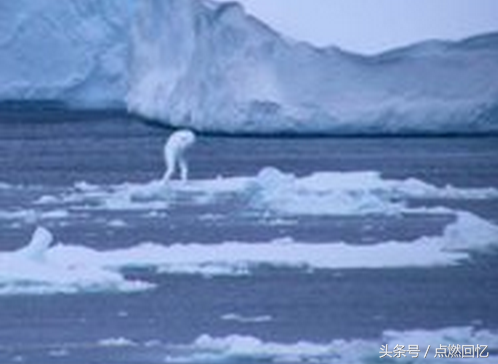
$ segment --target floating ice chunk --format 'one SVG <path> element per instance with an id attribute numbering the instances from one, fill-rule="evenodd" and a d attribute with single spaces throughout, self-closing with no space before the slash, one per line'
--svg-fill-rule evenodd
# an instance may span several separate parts
<path id="1" fill-rule="evenodd" d="M 373 269 L 454 265 L 469 258 L 470 252 L 498 245 L 498 227 L 472 214 L 463 213 L 458 215 L 455 221 L 447 226 L 441 236 L 423 236 L 410 242 L 388 241 L 370 245 L 352 245 L 341 242 L 335 242 L 316 244 L 297 242 L 290 238 L 261 243 L 227 242 L 218 244 L 175 244 L 168 246 L 151 243 L 144 243 L 130 248 L 105 251 L 96 251 L 85 247 L 59 245 L 51 249 L 48 254 L 51 261 L 56 262 L 62 261 L 75 266 L 92 264 L 101 269 L 117 271 L 127 268 L 155 268 L 164 273 L 178 274 L 229 275 L 247 274 L 261 266 L 286 267 L 300 269 L 345 269 L 356 268 Z"/>
<path id="2" fill-rule="evenodd" d="M 114 228 L 123 228 L 127 226 L 127 223 L 124 221 L 120 219 L 114 219 L 107 222 L 107 226 Z"/>
<path id="3" fill-rule="evenodd" d="M 66 349 L 53 349 L 48 352 L 48 354 L 49 356 L 54 357 L 65 357 L 69 355 L 69 351 Z"/>
<path id="4" fill-rule="evenodd" d="M 302 342 L 292 345 L 285 345 L 274 343 L 266 343 L 256 337 L 234 335 L 224 338 L 214 338 L 208 335 L 203 335 L 196 340 L 194 344 L 198 350 L 206 350 L 221 353 L 225 356 L 231 357 L 250 358 L 252 357 L 269 358 L 276 356 L 287 359 L 294 358 L 293 362 L 297 359 L 308 356 L 323 357 L 330 357 L 334 352 L 330 346 L 326 345 L 322 345 L 306 342 Z"/>
<path id="5" fill-rule="evenodd" d="M 259 243 L 227 242 L 216 244 L 175 244 L 168 246 L 150 243 L 143 243 L 130 248 L 98 251 L 83 246 L 57 245 L 50 248 L 51 234 L 41 229 L 34 235 L 33 242 L 27 247 L 16 252 L 0 254 L 0 294 L 99 292 L 103 291 L 130 292 L 151 288 L 149 283 L 128 280 L 123 273 L 127 268 L 147 268 L 162 274 L 191 274 L 208 276 L 252 274 L 262 267 L 289 268 L 307 272 L 313 270 L 376 269 L 393 269 L 411 267 L 420 268 L 457 265 L 468 260 L 473 252 L 492 253 L 498 245 L 498 226 L 471 213 L 463 212 L 457 214 L 455 221 L 444 228 L 441 236 L 423 236 L 412 241 L 388 241 L 367 245 L 353 245 L 342 242 L 334 242 L 317 244 L 297 242 L 289 238 Z"/>
<path id="6" fill-rule="evenodd" d="M 441 358 L 434 358 L 435 350 L 441 345 L 468 345 L 472 346 L 483 345 L 488 345 L 489 359 L 496 359 L 496 352 L 498 348 L 498 332 L 489 330 L 476 330 L 471 327 L 455 327 L 436 330 L 386 331 L 378 339 L 358 339 L 346 340 L 340 339 L 322 343 L 303 341 L 292 343 L 284 343 L 264 341 L 256 337 L 250 336 L 232 335 L 224 337 L 216 337 L 206 334 L 200 336 L 192 343 L 176 348 L 177 354 L 172 353 L 167 356 L 166 363 L 206 363 L 249 362 L 340 364 L 356 364 L 381 362 L 386 359 L 381 359 L 380 347 L 387 344 L 390 351 L 397 345 L 404 345 L 406 356 L 401 358 L 391 359 L 403 363 L 413 363 L 422 362 L 437 363 L 441 362 Z M 420 353 L 418 358 L 413 358 L 408 351 L 409 345 L 418 345 Z M 444 358 L 445 363 L 460 363 L 462 358 Z M 478 363 L 484 359 L 475 357 L 463 359 L 465 362 Z M 431 345 L 430 354 L 424 360 L 424 355 L 428 345 Z"/>
<path id="7" fill-rule="evenodd" d="M 117 337 L 115 338 L 109 338 L 103 339 L 98 341 L 98 345 L 102 347 L 124 347 L 137 346 L 138 344 L 132 340 L 122 337 Z"/>
<path id="8" fill-rule="evenodd" d="M 263 323 L 272 321 L 273 319 L 270 315 L 250 316 L 246 316 L 234 313 L 228 313 L 221 316 L 221 319 L 225 321 L 232 321 L 242 323 Z"/>
<path id="9" fill-rule="evenodd" d="M 12 211 L 4 210 L 0 210 L 0 219 L 4 220 L 19 221 L 30 224 L 36 224 L 51 221 L 67 219 L 70 215 L 68 211 L 64 209 L 46 210 L 41 211 L 34 209 L 21 209 Z M 55 196 L 52 200 L 54 204 L 56 200 Z"/>
<path id="10" fill-rule="evenodd" d="M 24 248 L 19 251 L 19 254 L 22 255 L 28 259 L 39 262 L 42 262 L 45 258 L 45 254 L 49 248 L 53 241 L 53 236 L 50 231 L 42 227 L 38 227 L 33 234 L 30 243 Z"/>
<path id="11" fill-rule="evenodd" d="M 151 288 L 151 284 L 139 281 L 127 280 L 120 272 L 109 270 L 94 264 L 90 261 L 72 259 L 67 261 L 63 259 L 53 260 L 52 255 L 53 251 L 58 249 L 57 245 L 51 247 L 53 236 L 48 230 L 40 227 L 35 232 L 30 243 L 25 247 L 17 251 L 6 253 L 0 253 L 0 295 L 39 294 L 68 293 L 97 292 L 133 292 Z M 73 250 L 73 254 L 78 254 L 78 250 L 85 251 L 85 247 Z"/>
<path id="12" fill-rule="evenodd" d="M 344 215 L 395 214 L 405 212 L 415 212 L 419 210 L 424 212 L 441 211 L 441 209 L 421 209 L 411 208 L 407 205 L 410 200 L 429 199 L 445 200 L 450 199 L 468 199 L 472 200 L 493 199 L 498 199 L 498 190 L 493 188 L 457 188 L 452 186 L 438 187 L 413 178 L 402 180 L 384 179 L 379 172 L 372 171 L 362 172 L 320 172 L 304 177 L 299 178 L 289 174 L 285 174 L 274 168 L 264 168 L 254 180 L 254 194 L 251 201 L 253 205 L 261 209 L 265 208 L 275 213 L 287 215 Z M 446 209 L 445 213 L 452 212 Z"/>
<path id="13" fill-rule="evenodd" d="M 44 199 L 52 204 L 55 198 L 58 204 L 67 204 L 79 209 L 142 210 L 165 210 L 180 205 L 219 205 L 228 200 L 236 202 L 241 208 L 240 214 L 265 214 L 269 212 L 274 216 L 325 215 L 342 216 L 391 215 L 403 213 L 434 213 L 453 214 L 452 210 L 441 207 L 411 207 L 410 202 L 416 200 L 420 203 L 424 199 L 434 199 L 443 205 L 446 200 L 477 200 L 498 199 L 498 188 L 469 188 L 449 186 L 440 187 L 412 178 L 401 180 L 383 178 L 379 172 L 320 172 L 301 177 L 282 172 L 275 168 L 264 168 L 258 175 L 249 177 L 236 177 L 199 180 L 191 180 L 186 184 L 176 181 L 169 181 L 166 185 L 160 181 L 154 181 L 144 184 L 132 183 L 110 186 L 90 186 L 82 183 L 52 199 Z"/>
<path id="14" fill-rule="evenodd" d="M 444 231 L 445 243 L 445 249 L 455 251 L 485 251 L 491 246 L 498 247 L 498 226 L 471 213 L 463 211 L 457 213 L 457 218 L 458 224 L 451 224 L 446 227 Z"/>
<path id="15" fill-rule="evenodd" d="M 11 185 L 3 182 L 0 182 L 0 190 L 6 190 L 11 188 Z"/>

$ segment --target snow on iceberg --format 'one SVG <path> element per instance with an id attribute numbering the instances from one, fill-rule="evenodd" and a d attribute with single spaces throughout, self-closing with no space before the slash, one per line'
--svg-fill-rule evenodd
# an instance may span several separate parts
<path id="1" fill-rule="evenodd" d="M 430 42 L 370 57 L 351 54 L 335 48 L 320 49 L 286 39 L 249 14 L 237 3 L 219 4 L 196 0 L 145 0 L 139 9 L 134 28 L 131 52 L 130 87 L 128 102 L 130 110 L 174 126 L 189 127 L 197 130 L 233 133 L 410 133 L 415 132 L 434 133 L 498 131 L 498 125 L 493 118 L 498 112 L 498 38 L 497 34 L 469 39 L 457 43 Z"/>
<path id="2" fill-rule="evenodd" d="M 39 229 L 35 233 L 32 241 L 27 247 L 15 252 L 0 254 L 0 294 L 32 294 L 103 292 L 131 292 L 151 288 L 151 284 L 127 279 L 124 273 L 129 268 L 147 269 L 160 274 L 183 274 L 208 276 L 227 275 L 233 276 L 252 274 L 262 267 L 287 268 L 308 271 L 317 269 L 326 270 L 357 269 L 393 269 L 411 267 L 451 266 L 470 259 L 472 252 L 485 253 L 496 248 L 498 244 L 498 226 L 469 213 L 462 212 L 457 215 L 456 220 L 445 228 L 441 236 L 423 236 L 411 242 L 388 241 L 369 245 L 353 245 L 340 242 L 321 244 L 300 243 L 287 238 L 264 243 L 227 242 L 216 244 L 174 244 L 168 246 L 150 243 L 143 243 L 130 248 L 98 251 L 82 246 L 59 244 L 51 247 L 52 237 L 48 231 Z"/>
<path id="3" fill-rule="evenodd" d="M 126 107 L 133 112 L 169 125 L 187 127 L 197 130 L 234 133 L 397 133 L 497 132 L 498 96 L 498 35 L 491 34 L 455 42 L 429 42 L 373 56 L 365 56 L 349 53 L 336 48 L 317 48 L 287 39 L 244 11 L 238 3 L 217 3 L 206 0 L 145 0 L 138 2 L 127 0 L 38 1 L 20 0 L 0 3 L 0 100 L 55 100 L 77 107 Z"/>

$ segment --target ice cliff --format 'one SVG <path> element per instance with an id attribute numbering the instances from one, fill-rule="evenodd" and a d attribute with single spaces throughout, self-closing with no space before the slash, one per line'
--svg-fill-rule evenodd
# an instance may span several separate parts
<path id="1" fill-rule="evenodd" d="M 113 107 L 124 107 L 124 101 L 127 89 L 129 38 L 127 30 L 131 20 L 132 10 L 132 1 L 110 0 L 17 0 L 0 2 L 0 100 L 52 100 L 64 102 L 76 107 L 92 108 Z"/>
<path id="2" fill-rule="evenodd" d="M 131 111 L 173 126 L 187 126 L 197 130 L 236 133 L 411 133 L 498 132 L 498 34 L 490 34 L 457 42 L 431 41 L 369 57 L 349 53 L 336 48 L 315 48 L 308 44 L 287 39 L 247 13 L 236 3 L 220 4 L 206 0 L 142 0 L 136 3 L 130 0 L 25 0 L 0 3 L 0 99 L 54 99 L 85 107 L 125 106 Z"/>

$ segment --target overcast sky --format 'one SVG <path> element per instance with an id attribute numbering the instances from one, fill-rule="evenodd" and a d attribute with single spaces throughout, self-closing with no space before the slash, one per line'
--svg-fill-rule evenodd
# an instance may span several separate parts
<path id="1" fill-rule="evenodd" d="M 296 39 L 305 40 L 319 46 L 336 45 L 348 50 L 364 53 L 373 53 L 427 39 L 458 39 L 485 32 L 498 31 L 498 0 L 240 0 L 248 11 L 263 20 L 277 30 Z"/>

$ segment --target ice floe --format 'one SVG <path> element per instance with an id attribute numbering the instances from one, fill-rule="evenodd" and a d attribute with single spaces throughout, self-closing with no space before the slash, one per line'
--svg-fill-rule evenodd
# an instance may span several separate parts
<path id="1" fill-rule="evenodd" d="M 0 295 L 72 293 L 105 291 L 112 292 L 132 292 L 152 287 L 148 283 L 129 280 L 125 279 L 120 273 L 109 270 L 92 263 L 79 260 L 64 261 L 64 259 L 51 259 L 51 253 L 58 248 L 51 246 L 53 242 L 52 234 L 44 228 L 38 228 L 34 233 L 30 243 L 25 247 L 16 251 L 7 253 L 0 253 Z"/>
<path id="2" fill-rule="evenodd" d="M 221 318 L 224 321 L 231 321 L 241 323 L 253 324 L 258 323 L 264 323 L 272 321 L 274 319 L 269 315 L 265 315 L 251 316 L 243 315 L 235 313 L 229 313 L 222 315 Z"/>
<path id="3" fill-rule="evenodd" d="M 158 274 L 185 274 L 209 276 L 226 275 L 244 275 L 256 273 L 262 267 L 298 269 L 306 272 L 317 270 L 370 269 L 391 269 L 411 267 L 419 268 L 456 265 L 470 259 L 473 253 L 493 252 L 498 244 L 498 226 L 471 213 L 459 212 L 454 222 L 446 226 L 441 236 L 423 236 L 412 241 L 387 241 L 374 244 L 362 245 L 337 242 L 314 244 L 294 241 L 290 237 L 262 243 L 228 242 L 216 244 L 181 244 L 163 245 L 155 243 L 144 243 L 128 248 L 99 251 L 83 246 L 58 244 L 51 246 L 52 238 L 49 232 L 41 228 L 36 231 L 30 245 L 15 252 L 0 253 L 0 294 L 67 293 L 90 292 L 131 292 L 151 288 L 149 283 L 129 280 L 124 272 L 128 269 L 137 268 L 149 269 Z"/>
<path id="4" fill-rule="evenodd" d="M 448 212 L 448 210 L 434 208 L 414 207 L 409 204 L 415 201 L 436 200 L 442 203 L 448 200 L 477 200 L 498 199 L 498 189 L 492 187 L 482 188 L 455 187 L 450 185 L 439 187 L 414 178 L 400 180 L 384 178 L 379 172 L 321 172 L 302 177 L 285 173 L 270 167 L 251 177 L 234 177 L 199 180 L 192 180 L 185 183 L 179 181 L 139 183 L 127 183 L 119 185 L 101 186 L 81 182 L 57 196 L 44 196 L 35 202 L 37 206 L 58 205 L 69 205 L 73 209 L 95 209 L 135 211 L 166 210 L 179 205 L 199 205 L 222 204 L 229 201 L 240 207 L 241 213 L 269 213 L 286 216 L 303 215 L 357 215 L 361 216 L 375 214 L 389 215 L 403 213 L 432 212 Z"/>
<path id="5" fill-rule="evenodd" d="M 447 363 L 458 363 L 462 362 L 479 363 L 486 359 L 477 357 L 489 355 L 488 360 L 496 359 L 496 351 L 498 347 L 498 333 L 490 330 L 478 330 L 470 327 L 453 327 L 435 330 L 386 331 L 377 339 L 354 339 L 350 340 L 338 339 L 325 343 L 319 343 L 304 341 L 289 343 L 268 342 L 252 336 L 231 335 L 224 337 L 214 337 L 206 334 L 199 337 L 192 343 L 184 346 L 176 353 L 167 354 L 165 363 L 226 363 L 230 362 L 279 363 L 353 364 L 391 362 L 389 357 L 380 359 L 383 354 L 381 347 L 386 345 L 393 361 L 403 363 L 415 363 L 419 362 L 438 363 L 443 361 Z M 442 346 L 460 346 L 464 345 L 480 352 L 472 358 L 446 358 L 436 357 L 436 350 Z M 393 358 L 393 350 L 397 344 L 400 349 L 400 358 Z M 414 358 L 416 346 L 419 350 L 418 358 Z M 425 359 L 425 352 L 430 344 L 430 348 Z M 408 351 L 411 345 L 414 351 Z"/>

